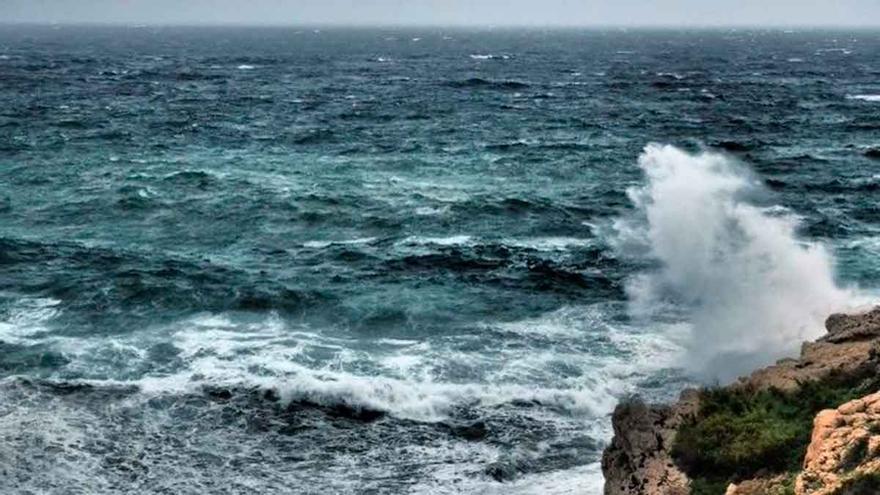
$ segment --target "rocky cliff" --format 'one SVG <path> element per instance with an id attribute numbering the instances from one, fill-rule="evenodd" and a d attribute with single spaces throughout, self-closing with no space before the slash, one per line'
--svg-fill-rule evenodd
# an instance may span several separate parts
<path id="1" fill-rule="evenodd" d="M 863 490 L 880 479 L 880 394 L 870 394 L 880 389 L 880 306 L 863 314 L 834 314 L 825 321 L 828 333 L 817 341 L 804 344 L 799 358 L 782 360 L 722 389 L 685 391 L 674 405 L 653 405 L 634 400 L 619 404 L 613 415 L 614 437 L 603 456 L 606 495 L 659 495 L 714 494 L 739 495 L 756 494 L 838 495 L 880 492 Z"/>

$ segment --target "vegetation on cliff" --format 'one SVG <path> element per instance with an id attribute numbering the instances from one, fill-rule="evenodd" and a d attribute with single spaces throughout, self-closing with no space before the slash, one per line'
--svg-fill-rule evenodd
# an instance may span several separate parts
<path id="1" fill-rule="evenodd" d="M 700 393 L 700 408 L 694 417 L 683 423 L 676 436 L 671 455 L 691 480 L 692 495 L 722 495 L 729 482 L 769 475 L 786 474 L 789 481 L 783 484 L 781 493 L 793 493 L 793 476 L 800 470 L 811 435 L 814 417 L 821 410 L 835 407 L 880 388 L 880 378 L 875 375 L 832 376 L 824 380 L 802 384 L 797 390 L 789 392 L 772 389 L 753 391 L 743 387 L 733 387 L 706 389 Z"/>

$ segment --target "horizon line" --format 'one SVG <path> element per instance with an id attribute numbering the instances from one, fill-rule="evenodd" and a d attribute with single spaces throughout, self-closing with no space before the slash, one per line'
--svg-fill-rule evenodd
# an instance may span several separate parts
<path id="1" fill-rule="evenodd" d="M 709 30 L 762 29 L 773 30 L 825 30 L 829 29 L 880 30 L 880 24 L 745 24 L 635 24 L 595 23 L 574 24 L 562 23 L 535 24 L 515 23 L 492 24 L 488 23 L 464 23 L 454 24 L 432 23 L 353 23 L 331 22 L 294 22 L 288 23 L 262 22 L 165 22 L 91 21 L 0 21 L 0 26 L 67 27 L 116 27 L 139 28 L 203 28 L 220 27 L 261 28 L 340 29 L 466 29 L 565 29 L 668 30 L 682 29 Z"/>

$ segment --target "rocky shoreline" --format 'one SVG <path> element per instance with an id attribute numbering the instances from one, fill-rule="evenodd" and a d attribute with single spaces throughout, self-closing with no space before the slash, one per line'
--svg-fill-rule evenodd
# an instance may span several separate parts
<path id="1" fill-rule="evenodd" d="M 826 321 L 827 334 L 816 341 L 803 344 L 799 359 L 784 359 L 720 389 L 685 390 L 675 404 L 648 404 L 636 399 L 619 404 L 613 414 L 614 438 L 602 456 L 606 495 L 777 495 L 851 495 L 880 493 L 880 377 L 880 306 L 861 314 L 832 314 Z"/>

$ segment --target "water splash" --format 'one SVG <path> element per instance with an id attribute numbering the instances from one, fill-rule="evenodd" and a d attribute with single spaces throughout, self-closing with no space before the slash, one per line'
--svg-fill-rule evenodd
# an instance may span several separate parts
<path id="1" fill-rule="evenodd" d="M 658 264 L 628 284 L 632 312 L 638 316 L 658 318 L 673 312 L 689 321 L 692 328 L 686 344 L 689 367 L 714 379 L 727 380 L 783 356 L 795 354 L 802 341 L 822 335 L 824 318 L 832 312 L 848 306 L 854 299 L 854 293 L 835 284 L 832 255 L 820 244 L 799 239 L 795 233 L 799 218 L 779 206 L 762 206 L 758 200 L 765 191 L 745 167 L 726 155 L 707 152 L 691 154 L 673 146 L 652 144 L 646 147 L 638 162 L 648 182 L 628 192 L 637 209 L 637 216 L 618 223 L 620 245 L 627 250 L 636 249 Z"/>

